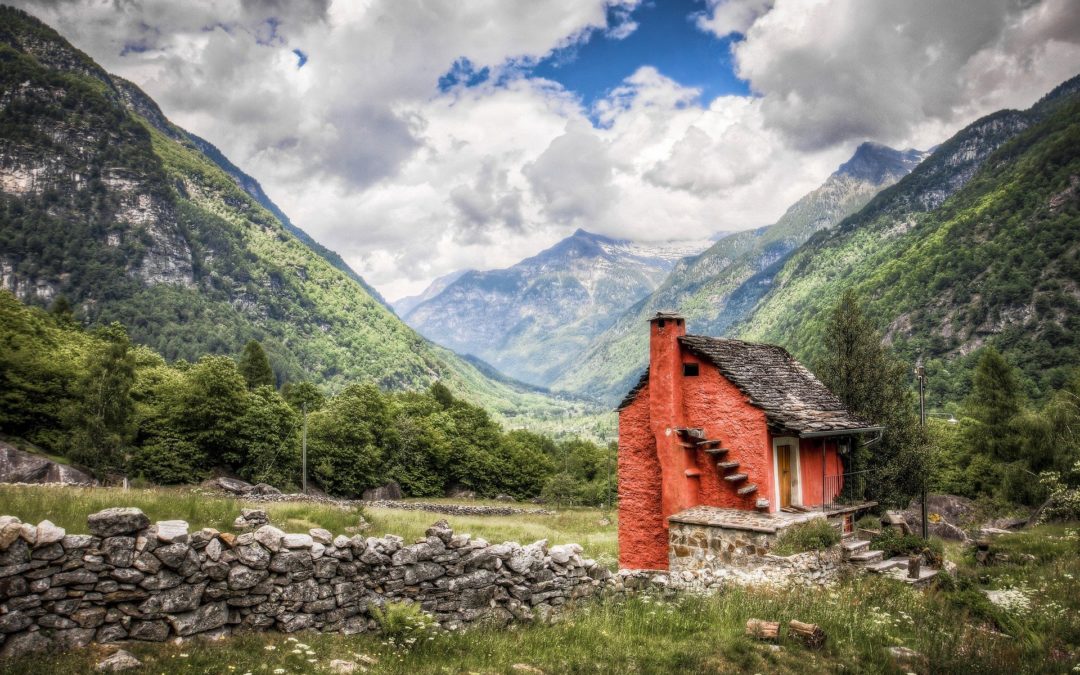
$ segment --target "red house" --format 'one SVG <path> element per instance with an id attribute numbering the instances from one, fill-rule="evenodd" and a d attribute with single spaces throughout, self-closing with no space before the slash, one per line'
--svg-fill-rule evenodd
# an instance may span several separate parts
<path id="1" fill-rule="evenodd" d="M 668 566 L 668 519 L 694 507 L 716 507 L 738 521 L 780 519 L 792 511 L 820 510 L 851 513 L 852 509 L 828 509 L 843 487 L 844 457 L 859 435 L 882 430 L 851 414 L 838 398 L 782 347 L 686 334 L 685 318 L 673 313 L 659 313 L 650 320 L 650 366 L 619 406 L 619 449 L 618 454 L 620 567 L 665 570 Z"/>

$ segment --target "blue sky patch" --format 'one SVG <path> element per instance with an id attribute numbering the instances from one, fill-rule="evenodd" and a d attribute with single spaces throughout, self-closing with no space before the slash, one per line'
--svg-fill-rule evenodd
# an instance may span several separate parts
<path id="1" fill-rule="evenodd" d="M 735 75 L 730 45 L 742 37 L 735 35 L 721 39 L 696 27 L 694 18 L 706 9 L 702 0 L 652 0 L 644 3 L 629 14 L 620 9 L 609 10 L 608 31 L 594 31 L 581 42 L 556 51 L 538 62 L 519 69 L 527 76 L 553 80 L 581 97 L 583 103 L 589 108 L 642 66 L 653 66 L 662 74 L 685 86 L 701 90 L 701 103 L 706 105 L 720 95 L 750 95 L 748 84 Z M 479 69 L 462 57 L 439 79 L 438 86 L 443 92 L 460 85 L 471 87 L 487 82 L 491 75 L 488 68 Z M 627 30 L 635 22 L 637 28 L 627 34 Z"/>
<path id="2" fill-rule="evenodd" d="M 303 51 L 297 48 L 291 51 L 296 55 L 297 59 L 297 69 L 301 68 L 307 63 L 308 59 L 308 55 Z"/>

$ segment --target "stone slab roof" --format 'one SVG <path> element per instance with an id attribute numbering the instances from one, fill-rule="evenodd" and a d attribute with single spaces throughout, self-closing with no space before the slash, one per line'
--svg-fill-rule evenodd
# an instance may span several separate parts
<path id="1" fill-rule="evenodd" d="M 714 364 L 722 374 L 747 396 L 751 404 L 765 411 L 769 424 L 776 430 L 806 433 L 864 429 L 872 425 L 848 411 L 842 402 L 804 366 L 783 348 L 773 345 L 693 335 L 687 335 L 678 339 L 683 346 L 700 357 Z"/>
<path id="2" fill-rule="evenodd" d="M 692 335 L 679 337 L 680 343 L 688 350 L 716 366 L 724 376 L 746 395 L 750 403 L 765 412 L 770 427 L 777 432 L 823 433 L 869 428 L 871 424 L 848 411 L 842 402 L 804 366 L 782 347 L 738 340 Z M 626 395 L 616 410 L 628 407 L 648 382 L 649 372 L 647 368 L 637 383 Z"/>
<path id="3" fill-rule="evenodd" d="M 646 368 L 633 388 L 628 392 L 624 398 L 619 404 L 616 410 L 619 411 L 629 406 L 648 382 L 649 378 L 649 369 Z"/>

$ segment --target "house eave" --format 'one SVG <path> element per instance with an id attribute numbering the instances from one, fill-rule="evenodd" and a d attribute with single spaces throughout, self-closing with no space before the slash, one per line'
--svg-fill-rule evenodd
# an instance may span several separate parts
<path id="1" fill-rule="evenodd" d="M 858 435 L 883 431 L 885 427 L 881 426 L 871 426 L 867 427 L 848 429 L 840 429 L 820 431 L 801 432 L 797 435 L 801 438 L 814 438 L 853 435 Z"/>

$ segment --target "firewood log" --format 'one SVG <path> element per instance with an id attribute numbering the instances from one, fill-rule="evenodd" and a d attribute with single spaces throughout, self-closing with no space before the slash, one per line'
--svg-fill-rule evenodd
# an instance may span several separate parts
<path id="1" fill-rule="evenodd" d="M 755 619 L 749 619 L 746 624 L 746 635 L 757 639 L 768 640 L 774 640 L 778 638 L 779 632 L 779 622 L 771 622 Z"/>
<path id="2" fill-rule="evenodd" d="M 819 648 L 824 645 L 826 638 L 826 634 L 818 625 L 805 623 L 792 619 L 789 623 L 789 633 L 802 641 L 807 647 L 814 648 Z"/>

